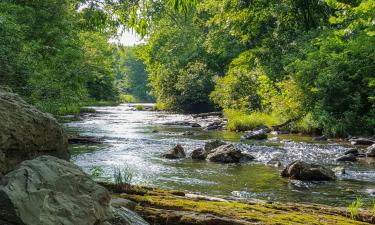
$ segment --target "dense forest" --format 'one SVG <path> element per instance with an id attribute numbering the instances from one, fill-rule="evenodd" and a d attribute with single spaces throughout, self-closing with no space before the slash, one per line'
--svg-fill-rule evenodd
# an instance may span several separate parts
<path id="1" fill-rule="evenodd" d="M 18 93 L 42 110 L 54 113 L 78 111 L 81 106 L 96 101 L 115 101 L 124 100 L 151 101 L 156 100 L 158 109 L 192 112 L 223 110 L 229 121 L 228 128 L 234 130 L 247 130 L 262 124 L 270 126 L 285 124 L 292 130 L 309 133 L 322 133 L 334 136 L 345 136 L 355 134 L 373 134 L 375 130 L 375 36 L 374 26 L 375 0 L 284 0 L 278 1 L 252 0 L 195 0 L 155 1 L 151 0 L 135 1 L 55 0 L 51 1 L 35 0 L 3 0 L 0 4 L 0 88 Z M 125 26 L 133 29 L 145 38 L 146 44 L 131 48 L 126 48 L 108 41 Z"/>

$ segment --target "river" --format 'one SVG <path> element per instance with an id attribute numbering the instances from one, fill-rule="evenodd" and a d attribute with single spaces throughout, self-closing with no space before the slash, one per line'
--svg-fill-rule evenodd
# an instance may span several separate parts
<path id="1" fill-rule="evenodd" d="M 136 111 L 132 104 L 123 104 L 115 107 L 93 107 L 97 112 L 84 115 L 80 121 L 74 121 L 63 124 L 68 132 L 91 136 L 104 137 L 104 143 L 92 145 L 77 144 L 70 146 L 73 161 L 89 173 L 94 168 L 102 168 L 101 176 L 108 179 L 112 176 L 114 168 L 127 168 L 133 175 L 133 184 L 181 190 L 201 194 L 239 198 L 261 199 L 270 201 L 316 203 L 320 203 L 335 206 L 346 206 L 357 197 L 362 197 L 367 204 L 375 199 L 375 160 L 361 160 L 355 163 L 339 163 L 334 160 L 352 147 L 343 143 L 339 144 L 334 142 L 322 143 L 310 142 L 311 138 L 297 135 L 281 135 L 281 141 L 275 143 L 263 141 L 250 141 L 242 142 L 238 139 L 242 134 L 228 131 L 204 131 L 203 129 L 171 125 L 163 125 L 167 122 L 191 120 L 191 115 L 164 112 L 148 111 Z M 190 159 L 176 160 L 169 160 L 162 157 L 164 153 L 176 144 L 181 144 L 188 154 L 193 150 L 199 147 L 203 147 L 205 142 L 213 139 L 219 139 L 233 143 L 239 148 L 255 156 L 257 160 L 247 163 L 226 165 L 207 162 L 195 162 Z M 327 166 L 333 168 L 339 166 L 345 167 L 346 174 L 337 174 L 339 180 L 327 182 L 312 182 L 292 181 L 280 177 L 280 169 L 267 165 L 267 161 L 277 157 L 284 165 L 298 159 Z M 185 136 L 181 134 L 187 131 L 193 131 L 194 135 Z"/>

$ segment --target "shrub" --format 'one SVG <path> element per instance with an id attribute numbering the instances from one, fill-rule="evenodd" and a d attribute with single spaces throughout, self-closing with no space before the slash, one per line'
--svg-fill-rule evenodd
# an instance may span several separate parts
<path id="1" fill-rule="evenodd" d="M 360 206 L 361 205 L 362 199 L 358 197 L 357 197 L 355 201 L 354 201 L 350 204 L 349 205 L 347 208 L 351 215 L 352 219 L 353 219 L 358 215 Z"/>
<path id="2" fill-rule="evenodd" d="M 143 110 L 144 108 L 144 106 L 142 105 L 137 105 L 134 107 L 138 110 Z"/>
<path id="3" fill-rule="evenodd" d="M 120 102 L 125 103 L 133 103 L 137 102 L 135 97 L 132 95 L 131 95 L 124 94 L 120 95 Z"/>
<path id="4" fill-rule="evenodd" d="M 258 112 L 247 113 L 243 111 L 239 111 L 231 109 L 226 109 L 224 112 L 225 116 L 228 120 L 228 124 L 227 127 L 229 130 L 236 131 L 243 131 L 250 130 L 256 127 L 263 125 L 272 126 L 280 123 L 280 118 L 276 115 L 272 115 L 264 113 Z"/>

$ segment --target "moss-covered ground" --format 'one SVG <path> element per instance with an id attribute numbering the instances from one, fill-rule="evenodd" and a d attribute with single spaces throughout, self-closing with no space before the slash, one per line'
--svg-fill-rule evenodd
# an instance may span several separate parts
<path id="1" fill-rule="evenodd" d="M 273 203 L 242 201 L 243 202 L 221 199 L 201 197 L 186 194 L 176 191 L 163 190 L 154 188 L 134 187 L 123 188 L 119 190 L 114 187 L 109 187 L 109 189 L 115 192 L 114 197 L 119 197 L 129 199 L 137 203 L 136 211 L 152 224 L 166 224 L 171 225 L 175 224 L 186 225 L 202 224 L 203 225 L 218 225 L 257 224 L 333 224 L 341 225 L 360 224 L 373 224 L 375 221 L 375 216 L 370 212 L 363 212 L 355 218 L 351 218 L 349 213 L 344 209 L 320 205 L 313 205 Z"/>

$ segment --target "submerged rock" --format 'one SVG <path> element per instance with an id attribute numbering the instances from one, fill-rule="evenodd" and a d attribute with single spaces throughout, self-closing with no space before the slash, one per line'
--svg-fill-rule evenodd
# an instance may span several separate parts
<path id="1" fill-rule="evenodd" d="M 201 127 L 201 125 L 197 123 L 191 123 L 191 127 L 195 128 L 200 127 Z"/>
<path id="2" fill-rule="evenodd" d="M 323 181 L 324 180 L 335 180 L 336 178 L 335 173 L 330 169 L 319 165 L 309 164 L 304 162 L 300 160 L 298 160 L 291 163 L 282 171 L 281 175 L 284 177 L 288 177 L 292 179 L 303 180 Z"/>
<path id="3" fill-rule="evenodd" d="M 355 155 L 351 153 L 349 154 L 347 154 L 340 157 L 336 159 L 336 161 L 347 162 L 353 162 L 357 161 L 357 159 Z"/>
<path id="4" fill-rule="evenodd" d="M 271 160 L 267 162 L 267 165 L 279 168 L 280 167 L 282 167 L 282 163 L 278 158 L 275 158 L 271 159 Z"/>
<path id="5" fill-rule="evenodd" d="M 70 144 L 99 144 L 103 143 L 103 138 L 92 136 L 78 136 L 76 137 L 72 137 L 68 138 L 69 145 Z"/>
<path id="6" fill-rule="evenodd" d="M 375 157 L 375 144 L 371 145 L 371 146 L 367 148 L 366 156 L 369 157 Z"/>
<path id="7" fill-rule="evenodd" d="M 0 188 L 0 224 L 15 225 L 54 225 L 58 224 L 71 225 L 87 225 L 100 224 L 112 218 L 112 213 L 110 205 L 110 194 L 106 189 L 95 182 L 77 166 L 69 162 L 50 156 L 41 156 L 33 160 L 24 161 L 19 167 L 2 178 Z"/>
<path id="8" fill-rule="evenodd" d="M 375 141 L 371 139 L 363 138 L 353 138 L 348 141 L 350 141 L 352 145 L 371 145 L 375 144 Z"/>
<path id="9" fill-rule="evenodd" d="M 185 131 L 185 132 L 181 134 L 184 136 L 191 136 L 195 134 L 194 132 L 190 131 Z"/>
<path id="10" fill-rule="evenodd" d="M 347 155 L 352 154 L 356 156 L 360 154 L 358 150 L 356 149 L 351 149 L 347 150 L 345 153 L 344 151 L 344 155 Z"/>
<path id="11" fill-rule="evenodd" d="M 70 157 L 68 150 L 68 146 L 67 137 L 65 136 L 62 128 L 56 120 L 49 114 L 41 112 L 32 106 L 28 104 L 17 95 L 0 91 L 0 177 L 15 168 L 17 164 L 21 163 L 22 161 L 35 158 L 41 155 L 51 155 L 59 158 L 68 160 Z"/>
<path id="12" fill-rule="evenodd" d="M 248 161 L 254 159 L 254 157 L 250 155 L 246 154 L 244 154 L 239 150 L 235 148 L 232 144 L 227 144 L 229 145 L 223 145 L 211 151 L 207 156 L 207 160 L 212 162 L 227 163 L 238 163 L 242 161 Z"/>
<path id="13" fill-rule="evenodd" d="M 178 159 L 185 158 L 186 156 L 186 154 L 182 146 L 178 144 L 178 145 L 175 146 L 167 152 L 164 156 L 165 158 L 170 159 Z"/>
<path id="14" fill-rule="evenodd" d="M 343 175 L 347 173 L 346 172 L 345 167 L 339 166 L 337 167 L 336 167 L 332 170 L 337 174 Z"/>
<path id="15" fill-rule="evenodd" d="M 206 141 L 204 148 L 205 151 L 209 152 L 214 149 L 223 145 L 226 145 L 226 143 L 220 140 L 215 140 L 207 142 Z"/>
<path id="16" fill-rule="evenodd" d="M 243 140 L 252 140 L 250 139 L 256 140 L 260 140 L 267 139 L 267 131 L 264 129 L 259 129 L 261 130 L 256 130 L 247 132 L 247 133 L 240 138 Z"/>
<path id="17" fill-rule="evenodd" d="M 193 150 L 190 156 L 191 156 L 192 159 L 197 160 L 205 160 L 207 156 L 207 151 L 204 150 L 206 149 L 200 148 Z"/>
<path id="18" fill-rule="evenodd" d="M 224 125 L 223 121 L 216 121 L 209 123 L 205 128 L 205 130 L 216 130 L 221 129 L 223 128 L 225 124 Z"/>

